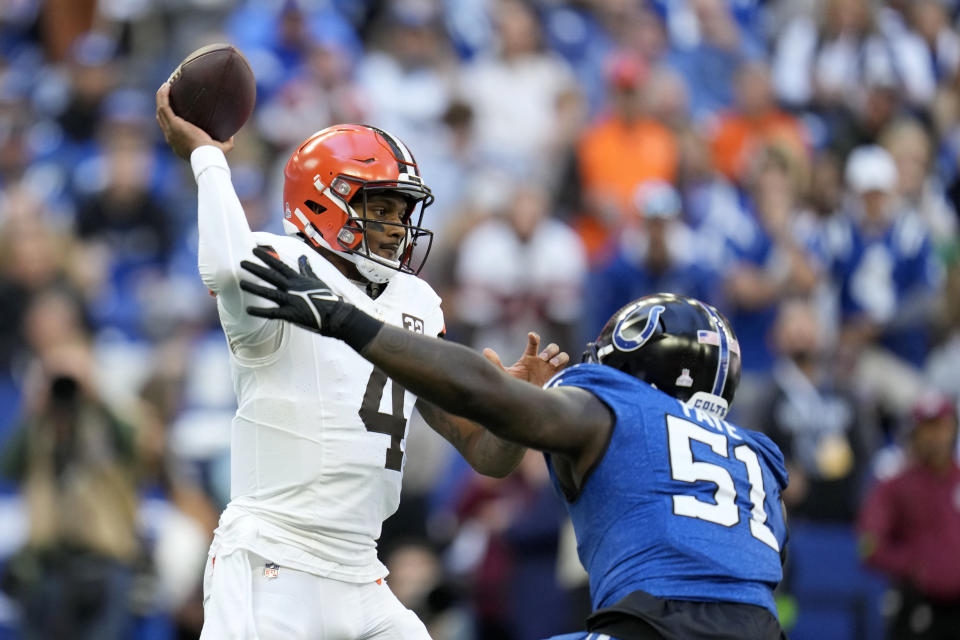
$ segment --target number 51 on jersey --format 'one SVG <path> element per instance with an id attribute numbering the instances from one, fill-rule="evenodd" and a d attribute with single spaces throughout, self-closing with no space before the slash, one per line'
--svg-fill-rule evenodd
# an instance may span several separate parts
<path id="1" fill-rule="evenodd" d="M 716 486 L 713 496 L 714 502 L 704 501 L 692 495 L 672 495 L 673 511 L 675 515 L 699 519 L 727 527 L 732 527 L 740 524 L 740 511 L 736 503 L 737 493 L 733 477 L 728 469 L 718 464 L 693 459 L 692 442 L 703 443 L 719 456 L 728 458 L 728 437 L 725 433 L 709 430 L 690 420 L 667 414 L 666 418 L 671 475 L 674 480 L 688 483 L 709 482 Z M 733 457 L 745 467 L 749 488 L 748 501 L 751 505 L 749 529 L 753 537 L 779 552 L 780 546 L 773 531 L 767 523 L 768 517 L 764 505 L 767 493 L 764 487 L 762 470 L 757 454 L 747 443 L 733 447 Z"/>

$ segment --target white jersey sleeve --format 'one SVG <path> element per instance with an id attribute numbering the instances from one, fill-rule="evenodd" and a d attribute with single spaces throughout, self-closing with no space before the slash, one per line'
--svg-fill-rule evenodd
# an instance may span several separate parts
<path id="1" fill-rule="evenodd" d="M 229 166 L 221 150 L 213 146 L 200 146 L 191 153 L 190 161 L 198 187 L 198 224 L 199 232 L 198 265 L 202 281 L 216 295 L 220 318 L 232 350 L 241 342 L 261 344 L 271 340 L 279 330 L 279 324 L 249 315 L 246 311 L 247 305 L 262 305 L 263 301 L 241 290 L 239 286 L 240 277 L 245 273 L 240 266 L 241 259 L 251 259 L 256 240 L 232 184 Z"/>

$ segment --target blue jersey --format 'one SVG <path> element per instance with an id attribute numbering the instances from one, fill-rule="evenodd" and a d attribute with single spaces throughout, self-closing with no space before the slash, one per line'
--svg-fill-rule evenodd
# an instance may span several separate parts
<path id="1" fill-rule="evenodd" d="M 832 228 L 835 256 L 834 272 L 839 272 L 841 309 L 845 317 L 865 315 L 875 321 L 885 324 L 895 319 L 904 307 L 908 308 L 915 296 L 932 296 L 938 291 L 942 281 L 941 267 L 925 225 L 916 215 L 901 214 L 881 233 L 872 236 L 865 233 L 849 220 L 838 221 Z M 925 317 L 919 317 L 909 322 L 898 321 L 885 328 L 878 340 L 896 355 L 918 367 L 923 367 L 929 347 L 929 331 Z"/>
<path id="2" fill-rule="evenodd" d="M 610 408 L 615 417 L 611 439 L 603 455 L 587 475 L 578 496 L 565 496 L 548 455 L 547 463 L 554 486 L 563 495 L 575 529 L 580 560 L 588 572 L 594 610 L 611 605 L 634 590 L 641 590 L 661 598 L 746 603 L 765 607 L 777 616 L 772 591 L 782 577 L 780 552 L 786 541 L 786 527 L 779 497 L 788 480 L 782 454 L 765 435 L 740 428 L 684 404 L 632 376 L 603 365 L 580 364 L 557 375 L 548 386 L 574 386 L 590 391 Z"/>
<path id="3" fill-rule="evenodd" d="M 783 254 L 776 241 L 760 220 L 760 214 L 752 200 L 744 195 L 741 204 L 745 212 L 735 233 L 729 235 L 726 244 L 725 271 L 737 265 L 758 269 L 770 275 L 782 270 Z M 771 333 L 777 316 L 778 306 L 775 300 L 754 308 L 733 305 L 723 308 L 739 339 L 742 371 L 756 374 L 770 372 L 774 362 L 774 355 L 767 336 Z M 816 247 L 809 236 L 800 247 L 808 258 L 816 257 Z M 799 230 L 791 229 L 794 233 Z"/>

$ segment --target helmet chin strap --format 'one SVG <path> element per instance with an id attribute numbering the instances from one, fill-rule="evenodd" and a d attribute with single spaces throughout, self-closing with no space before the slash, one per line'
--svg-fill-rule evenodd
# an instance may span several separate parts
<path id="1" fill-rule="evenodd" d="M 342 255 L 354 264 L 361 275 L 372 283 L 382 284 L 388 282 L 398 271 L 386 265 L 382 264 L 375 259 L 368 257 L 365 254 L 354 252 L 344 252 Z"/>

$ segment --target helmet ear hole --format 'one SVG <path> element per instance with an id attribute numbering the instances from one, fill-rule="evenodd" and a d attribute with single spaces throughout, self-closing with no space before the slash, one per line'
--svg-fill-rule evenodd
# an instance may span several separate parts
<path id="1" fill-rule="evenodd" d="M 337 240 L 341 247 L 347 250 L 355 250 L 361 243 L 363 239 L 364 229 L 356 220 L 351 219 L 346 222 L 337 234 Z"/>
<path id="2" fill-rule="evenodd" d="M 311 200 L 306 200 L 305 204 L 313 213 L 318 215 L 326 211 L 326 207 L 315 201 Z"/>

